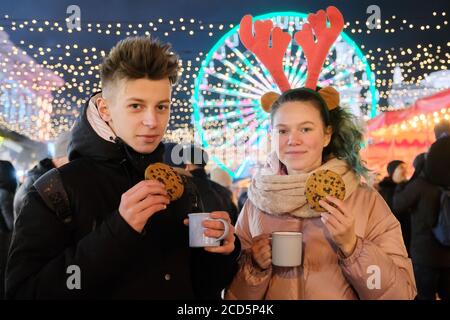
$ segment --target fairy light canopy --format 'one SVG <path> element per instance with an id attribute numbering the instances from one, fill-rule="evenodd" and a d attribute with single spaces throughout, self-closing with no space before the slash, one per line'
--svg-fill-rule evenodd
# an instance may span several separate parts
<path id="1" fill-rule="evenodd" d="M 0 104 L 2 108 L 0 115 L 0 125 L 10 130 L 18 132 L 26 132 L 40 140 L 46 140 L 51 138 L 52 129 L 50 120 L 53 112 L 51 103 L 53 99 L 51 92 L 62 86 L 64 82 L 63 79 L 53 73 L 28 56 L 11 42 L 6 32 L 0 31 L 0 67 L 0 88 L 1 92 L 0 99 Z"/>
<path id="2" fill-rule="evenodd" d="M 197 88 L 196 82 L 206 58 L 220 39 L 237 27 L 240 18 L 249 12 L 258 17 L 269 12 L 280 12 L 280 8 L 298 12 L 311 12 L 327 6 L 329 2 L 320 0 L 308 4 L 290 0 L 263 2 L 257 6 L 251 2 L 210 0 L 208 6 L 176 0 L 170 2 L 154 1 L 115 2 L 82 0 L 77 2 L 81 12 L 79 28 L 69 29 L 66 20 L 70 15 L 66 11 L 71 2 L 45 0 L 38 2 L 18 0 L 3 3 L 0 19 L 0 32 L 4 32 L 0 45 L 2 54 L 0 58 L 0 101 L 7 100 L 12 97 L 8 91 L 14 83 L 22 90 L 27 89 L 28 98 L 13 99 L 13 104 L 0 103 L 0 125 L 20 132 L 35 140 L 46 141 L 53 139 L 58 133 L 69 129 L 88 96 L 99 89 L 98 66 L 111 47 L 119 40 L 127 36 L 138 35 L 150 35 L 173 44 L 182 61 L 182 76 L 173 93 L 173 110 L 170 121 L 169 136 L 181 140 L 187 134 L 194 140 L 193 106 L 191 99 Z M 361 1 L 350 4 L 344 3 L 339 6 L 346 18 L 344 33 L 361 51 L 360 61 L 366 60 L 365 66 L 374 76 L 373 89 L 377 94 L 371 96 L 366 104 L 368 115 L 394 109 L 388 101 L 393 82 L 394 67 L 401 67 L 404 85 L 418 85 L 433 72 L 447 70 L 450 64 L 448 33 L 448 17 L 446 6 L 432 2 L 425 9 L 420 1 L 408 1 L 408 10 L 393 2 L 380 3 L 381 15 L 379 28 L 370 28 L 366 23 L 368 16 L 366 9 L 372 3 Z M 412 93 L 405 88 L 397 92 L 400 96 Z M 14 69 L 12 61 L 19 61 L 26 58 L 27 63 L 19 63 Z M 242 108 L 242 117 L 251 116 L 248 109 Z M 24 72 L 28 72 L 28 88 L 24 82 Z M 347 44 L 337 49 L 346 52 Z M 230 51 L 228 61 L 235 58 Z M 352 44 L 343 40 L 352 48 Z M 228 90 L 222 86 L 219 90 Z"/>

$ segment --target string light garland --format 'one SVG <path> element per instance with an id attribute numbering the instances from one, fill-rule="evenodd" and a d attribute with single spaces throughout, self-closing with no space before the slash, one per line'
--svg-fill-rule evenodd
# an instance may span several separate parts
<path id="1" fill-rule="evenodd" d="M 98 38 L 110 39 L 112 43 L 127 36 L 138 35 L 156 36 L 164 41 L 170 41 L 173 36 L 182 36 L 189 40 L 195 37 L 217 39 L 235 27 L 235 23 L 207 21 L 184 17 L 168 19 L 162 17 L 146 21 L 82 21 L 80 29 L 68 30 L 65 20 L 36 19 L 15 19 L 7 14 L 0 18 L 0 33 L 13 35 L 21 39 L 11 49 L 0 56 L 0 77 L 9 81 L 0 81 L 0 97 L 4 97 L 7 90 L 30 87 L 29 100 L 34 92 L 46 92 L 45 112 L 37 112 L 34 118 L 18 116 L 25 114 L 29 107 L 14 105 L 9 107 L 18 109 L 17 118 L 11 122 L 12 113 L 6 114 L 5 107 L 0 107 L 0 124 L 12 130 L 19 131 L 36 140 L 48 140 L 69 129 L 89 95 L 99 90 L 98 66 L 110 48 L 99 47 L 97 43 Z M 371 69 L 375 74 L 375 84 L 380 98 L 388 101 L 393 87 L 392 77 L 395 67 L 400 66 L 405 85 L 420 85 L 427 76 L 434 72 L 448 70 L 450 63 L 449 42 L 436 45 L 432 43 L 419 43 L 408 48 L 398 48 L 370 47 L 366 44 L 360 44 Z M 445 11 L 433 11 L 424 14 L 423 18 L 415 18 L 392 16 L 380 21 L 381 29 L 369 29 L 362 20 L 348 21 L 345 26 L 345 31 L 350 35 L 364 34 L 364 43 L 370 43 L 370 37 L 378 35 L 395 37 L 400 32 L 418 32 L 419 36 L 428 32 L 438 32 L 444 39 L 448 33 L 448 17 Z M 182 59 L 182 76 L 173 91 L 172 112 L 168 132 L 184 132 L 192 129 L 192 114 L 193 110 L 190 99 L 194 91 L 194 85 L 200 66 L 207 53 L 193 48 L 186 52 L 181 52 Z M 38 42 L 28 41 L 27 35 L 44 33 L 50 37 L 54 34 L 67 35 L 67 40 L 50 46 L 44 46 Z M 405 89 L 395 91 L 398 96 L 418 95 L 433 93 L 433 88 L 424 87 L 421 93 Z M 393 107 L 385 103 L 377 106 L 377 112 L 393 110 Z M 11 63 L 25 55 L 31 59 L 26 63 Z M 44 124 L 47 118 L 49 122 L 46 129 L 38 129 L 37 120 Z M 75 41 L 82 36 L 89 39 L 85 42 Z M 5 39 L 0 38 L 0 46 L 6 45 Z M 48 78 L 61 79 L 49 82 Z M 42 109 L 43 105 L 34 107 Z M 84 44 L 91 42 L 92 46 Z M 28 121 L 30 125 L 23 125 Z"/>

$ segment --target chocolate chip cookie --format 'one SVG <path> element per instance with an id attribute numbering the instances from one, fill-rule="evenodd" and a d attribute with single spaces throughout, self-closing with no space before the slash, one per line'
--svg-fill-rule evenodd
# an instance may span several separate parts
<path id="1" fill-rule="evenodd" d="M 164 184 L 166 188 L 170 201 L 174 201 L 180 198 L 184 191 L 184 185 L 182 180 L 180 176 L 169 166 L 163 163 L 156 163 L 149 165 L 145 171 L 145 180 L 156 180 Z"/>
<path id="2" fill-rule="evenodd" d="M 340 175 L 332 171 L 328 170 L 322 170 L 315 172 L 309 176 L 306 182 L 306 192 L 305 192 L 307 201 L 311 208 L 312 209 L 319 212 L 327 211 L 319 205 L 319 201 L 323 199 L 327 196 L 332 196 L 338 199 L 343 200 L 345 196 L 345 184 Z"/>

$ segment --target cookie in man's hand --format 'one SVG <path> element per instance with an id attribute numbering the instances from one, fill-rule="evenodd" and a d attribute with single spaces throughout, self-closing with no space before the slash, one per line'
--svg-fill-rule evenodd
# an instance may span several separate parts
<path id="1" fill-rule="evenodd" d="M 338 199 L 343 200 L 345 196 L 345 184 L 340 175 L 330 170 L 319 170 L 319 171 L 312 173 L 308 178 L 306 182 L 305 191 L 307 201 L 311 208 L 312 209 L 319 212 L 327 211 L 319 205 L 319 201 L 323 199 L 327 196 L 332 196 Z"/>
<path id="2" fill-rule="evenodd" d="M 163 163 L 156 163 L 149 165 L 145 171 L 145 180 L 156 180 L 164 184 L 166 188 L 170 201 L 174 201 L 180 198 L 184 191 L 184 187 L 183 182 L 180 176 L 169 166 Z"/>

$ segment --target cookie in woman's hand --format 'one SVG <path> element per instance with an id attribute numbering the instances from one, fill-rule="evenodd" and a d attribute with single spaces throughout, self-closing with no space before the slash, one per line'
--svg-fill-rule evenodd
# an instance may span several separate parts
<path id="1" fill-rule="evenodd" d="M 327 211 L 319 205 L 319 201 L 323 199 L 327 196 L 332 196 L 338 199 L 343 200 L 345 196 L 345 184 L 340 175 L 330 170 L 320 170 L 311 174 L 308 178 L 306 182 L 305 191 L 307 201 L 311 208 L 312 209 L 319 212 Z"/>
<path id="2" fill-rule="evenodd" d="M 182 180 L 180 176 L 175 172 L 173 168 L 163 163 L 156 163 L 149 165 L 145 171 L 145 180 L 155 180 L 160 182 L 164 184 L 166 188 L 170 201 L 174 201 L 180 198 L 184 191 L 184 185 Z"/>

